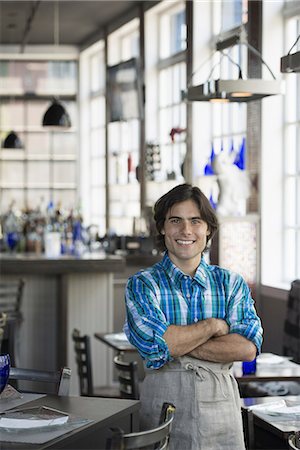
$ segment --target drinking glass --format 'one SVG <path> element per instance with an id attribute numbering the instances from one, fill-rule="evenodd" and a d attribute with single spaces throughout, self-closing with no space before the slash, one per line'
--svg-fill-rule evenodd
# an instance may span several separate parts
<path id="1" fill-rule="evenodd" d="M 247 362 L 243 362 L 242 365 L 243 375 L 248 375 L 255 374 L 256 372 L 256 357 L 253 361 Z"/>
<path id="2" fill-rule="evenodd" d="M 6 386 L 9 378 L 10 366 L 10 358 L 8 354 L 4 354 L 0 355 L 0 395 Z"/>

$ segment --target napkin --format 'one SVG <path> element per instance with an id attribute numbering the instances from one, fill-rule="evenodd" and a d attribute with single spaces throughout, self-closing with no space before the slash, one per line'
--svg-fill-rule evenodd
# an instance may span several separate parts
<path id="1" fill-rule="evenodd" d="M 249 409 L 255 411 L 270 415 L 276 416 L 278 415 L 282 415 L 286 416 L 291 415 L 294 417 L 296 416 L 300 416 L 300 404 L 294 404 L 298 402 L 290 402 L 288 403 L 284 400 L 277 400 L 279 401 L 274 401 L 272 402 L 255 405 L 250 406 Z"/>
<path id="2" fill-rule="evenodd" d="M 30 408 L 22 410 L 9 411 L 3 415 L 0 419 L 0 428 L 13 429 L 17 429 L 21 430 L 38 428 L 61 425 L 67 423 L 69 416 L 59 411 L 50 408 L 44 407 L 40 407 L 38 408 Z"/>
<path id="3" fill-rule="evenodd" d="M 263 353 L 259 355 L 256 360 L 258 364 L 265 364 L 270 365 L 277 364 L 281 364 L 284 362 L 285 362 L 291 358 L 285 357 L 283 357 L 275 354 L 269 353 Z"/>

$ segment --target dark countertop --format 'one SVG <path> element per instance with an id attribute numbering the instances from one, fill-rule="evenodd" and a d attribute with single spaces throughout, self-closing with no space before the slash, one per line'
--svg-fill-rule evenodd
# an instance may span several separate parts
<path id="1" fill-rule="evenodd" d="M 57 258 L 48 258 L 43 254 L 40 255 L 31 253 L 17 254 L 2 253 L 0 256 L 0 274 L 56 274 L 79 273 L 90 273 L 94 272 L 107 273 L 121 272 L 124 271 L 126 262 L 124 258 L 119 256 L 111 256 L 98 254 L 88 253 L 80 257 L 66 255 L 62 255 Z"/>

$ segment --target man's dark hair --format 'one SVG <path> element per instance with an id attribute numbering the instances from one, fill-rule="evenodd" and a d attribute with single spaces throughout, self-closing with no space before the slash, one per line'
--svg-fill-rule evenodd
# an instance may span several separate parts
<path id="1" fill-rule="evenodd" d="M 198 187 L 187 184 L 182 184 L 175 187 L 158 199 L 154 206 L 154 218 L 158 234 L 156 238 L 157 246 L 162 251 L 166 250 L 164 235 L 160 234 L 164 226 L 166 216 L 169 210 L 174 204 L 189 200 L 193 200 L 198 207 L 201 219 L 206 222 L 210 233 L 207 237 L 207 244 L 217 231 L 218 227 L 218 222 L 216 214 L 209 201 L 202 191 Z"/>

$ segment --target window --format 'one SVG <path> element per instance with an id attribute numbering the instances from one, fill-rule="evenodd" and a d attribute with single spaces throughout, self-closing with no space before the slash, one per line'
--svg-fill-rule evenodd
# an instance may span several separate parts
<path id="1" fill-rule="evenodd" d="M 106 113 L 105 108 L 105 84 L 106 80 L 105 71 L 104 48 L 104 42 L 100 41 L 81 53 L 80 62 L 80 93 L 81 115 L 81 188 L 82 207 L 83 215 L 87 224 L 97 225 L 100 235 L 104 235 L 106 228 L 105 220 L 106 218 L 106 205 L 105 201 L 106 197 L 105 191 L 106 187 L 105 161 L 106 157 L 105 150 L 106 146 L 105 139 Z"/>
<path id="2" fill-rule="evenodd" d="M 45 61 L 36 59 L 31 61 L 29 56 L 27 61 L 15 59 L 12 54 L 10 59 L 0 61 L 0 136 L 2 144 L 9 131 L 14 130 L 20 138 L 23 144 L 23 149 L 1 149 L 0 158 L 0 209 L 4 213 L 12 203 L 19 209 L 34 209 L 52 200 L 56 206 L 68 209 L 73 208 L 77 201 L 77 185 L 76 181 L 77 163 L 77 106 L 76 102 L 77 72 L 77 61 Z M 42 119 L 54 95 L 59 97 L 71 118 L 72 128 L 67 130 L 54 130 L 42 126 Z"/>
<path id="3" fill-rule="evenodd" d="M 135 114 L 131 114 L 134 108 L 131 108 L 128 112 L 128 117 L 133 117 L 123 121 L 117 120 L 108 124 L 108 166 L 109 200 L 110 214 L 109 221 L 110 231 L 119 235 L 131 235 L 133 231 L 134 217 L 140 217 L 140 186 L 137 179 L 137 174 L 139 163 L 139 138 L 140 128 L 139 117 L 135 117 Z M 134 19 L 108 36 L 108 67 L 115 66 L 120 63 L 124 63 L 125 67 L 127 61 L 134 60 L 138 63 L 139 53 L 139 19 Z M 129 91 L 123 95 L 132 93 L 134 91 Z M 132 96 L 125 99 L 131 100 Z"/>
<path id="4" fill-rule="evenodd" d="M 164 1 L 146 13 L 145 23 L 146 35 L 145 42 L 146 50 L 146 119 L 147 175 L 146 204 L 151 207 L 158 197 L 175 185 L 183 181 L 183 167 L 186 150 L 186 105 L 182 100 L 181 94 L 186 88 L 186 31 L 185 4 L 181 2 L 172 3 Z"/>
<path id="5" fill-rule="evenodd" d="M 284 204 L 283 217 L 283 282 L 289 282 L 300 277 L 300 112 L 298 99 L 300 94 L 300 74 L 286 74 L 285 116 L 284 133 L 284 148 L 283 187 Z M 300 33 L 300 16 L 291 18 L 286 21 L 286 54 Z M 293 48 L 292 53 L 300 50 L 300 46 L 298 42 L 297 45 Z"/>

